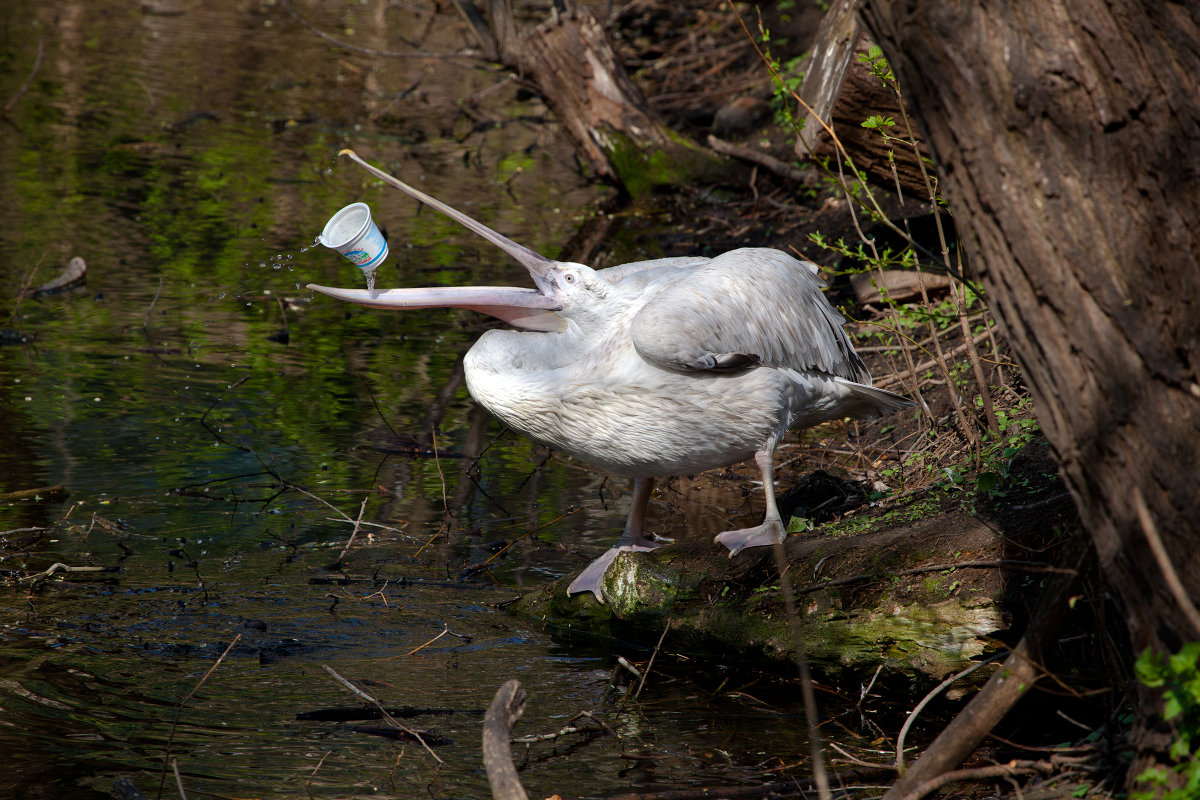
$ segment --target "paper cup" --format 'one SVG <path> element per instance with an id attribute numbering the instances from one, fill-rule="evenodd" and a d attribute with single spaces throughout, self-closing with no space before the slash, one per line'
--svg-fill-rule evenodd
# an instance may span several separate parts
<path id="1" fill-rule="evenodd" d="M 362 269 L 376 268 L 387 256 L 389 251 L 387 242 L 372 219 L 370 209 L 367 204 L 359 202 L 348 205 L 336 213 L 327 223 L 320 236 L 321 243 L 326 247 L 337 250 L 347 259 Z"/>

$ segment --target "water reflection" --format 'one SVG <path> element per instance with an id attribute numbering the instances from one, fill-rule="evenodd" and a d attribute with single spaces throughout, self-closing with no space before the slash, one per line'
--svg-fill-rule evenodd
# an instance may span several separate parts
<path id="1" fill-rule="evenodd" d="M 0 141 L 0 281 L 6 288 L 3 327 L 20 334 L 0 349 L 0 490 L 63 484 L 65 501 L 0 503 L 0 575 L 42 570 L 57 562 L 120 568 L 0 588 L 0 748 L 7 760 L 0 796 L 107 797 L 114 776 L 131 775 L 147 794 L 157 791 L 167 751 L 176 758 L 189 794 L 485 796 L 476 717 L 454 715 L 424 722 L 455 742 L 441 750 L 442 768 L 418 747 L 352 734 L 336 724 L 296 721 L 299 711 L 357 703 L 320 666 L 369 682 L 385 703 L 479 709 L 506 678 L 519 677 L 531 694 L 523 732 L 551 732 L 603 694 L 611 657 L 555 642 L 494 606 L 587 560 L 571 546 L 606 543 L 624 519 L 627 489 L 505 433 L 470 401 L 461 382 L 461 356 L 488 322 L 462 311 L 389 314 L 313 300 L 301 287 L 308 282 L 354 285 L 358 270 L 311 242 L 331 213 L 351 201 L 366 200 L 389 235 L 393 257 L 380 272 L 381 285 L 524 283 L 524 272 L 454 225 L 333 159 L 351 145 L 431 193 L 549 256 L 572 237 L 598 192 L 577 176 L 569 149 L 530 124 L 510 80 L 471 60 L 380 59 L 332 46 L 272 2 L 14 2 L 3 32 L 3 98 L 15 94 L 41 38 L 46 58 Z M 792 719 L 737 707 L 715 688 L 744 682 L 716 666 L 710 688 L 667 677 L 617 718 L 620 737 L 531 749 L 524 774 L 532 795 L 592 793 L 755 777 L 765 759 L 803 752 Z M 463 41 L 454 12 L 431 4 L 297 2 L 307 23 L 367 48 L 388 49 L 417 30 L 427 51 L 454 52 Z M 85 290 L 21 300 L 15 288 L 47 281 L 74 254 L 90 263 Z M 461 570 L 490 560 L 504 544 L 512 545 L 467 587 L 449 583 Z M 339 572 L 328 572 L 349 538 L 365 498 L 361 529 Z M 178 706 L 237 636 L 238 644 L 182 709 Z M 445 628 L 470 636 L 423 645 Z"/>

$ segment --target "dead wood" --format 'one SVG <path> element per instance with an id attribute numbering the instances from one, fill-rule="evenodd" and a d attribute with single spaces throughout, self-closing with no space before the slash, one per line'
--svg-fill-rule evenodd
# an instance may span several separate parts
<path id="1" fill-rule="evenodd" d="M 795 143 L 796 156 L 806 159 L 840 158 L 829 128 L 857 168 L 866 172 L 875 183 L 892 189 L 898 181 L 903 192 L 910 197 L 926 197 L 927 193 L 919 162 L 910 148 L 902 143 L 884 139 L 877 130 L 862 127 L 863 121 L 872 116 L 888 117 L 896 121 L 895 135 L 901 136 L 903 111 L 897 95 L 873 75 L 857 56 L 867 51 L 875 43 L 859 22 L 858 12 L 863 0 L 840 0 L 826 13 L 805 69 L 805 79 L 800 91 L 801 108 L 801 129 Z"/>
<path id="2" fill-rule="evenodd" d="M 119 567 L 87 566 L 73 566 L 58 562 L 41 572 L 24 576 L 18 579 L 18 583 L 40 583 L 45 580 L 60 572 L 73 573 L 119 572 Z"/>
<path id="3" fill-rule="evenodd" d="M 1069 611 L 1069 598 L 1079 584 L 1081 568 L 1056 580 L 1047 590 L 1037 612 L 1017 645 L 980 691 L 950 723 L 910 768 L 901 775 L 885 795 L 884 800 L 917 798 L 941 785 L 940 777 L 952 770 L 971 754 L 990 731 L 1045 673 L 1041 667 L 1044 652 L 1053 642 Z M 1078 555 L 1063 562 L 1082 566 L 1083 556 Z"/>
<path id="4" fill-rule="evenodd" d="M 900 303 L 918 301 L 922 299 L 922 289 L 929 296 L 944 294 L 949 291 L 950 279 L 947 275 L 917 272 L 910 270 L 884 270 L 850 275 L 850 281 L 858 301 L 862 305 L 878 303 L 886 296 L 889 300 Z"/>
<path id="5" fill-rule="evenodd" d="M 815 782 L 809 777 L 784 781 L 772 781 L 752 786 L 718 787 L 711 786 L 610 796 L 607 800 L 703 800 L 715 798 L 734 798 L 811 797 Z M 860 784 L 888 776 L 891 772 L 889 768 L 871 766 L 833 773 L 830 777 L 834 785 L 843 786 Z"/>
<path id="6" fill-rule="evenodd" d="M 81 256 L 72 257 L 61 274 L 54 279 L 31 290 L 26 291 L 28 295 L 34 297 L 41 297 L 54 294 L 74 288 L 86 281 L 87 263 Z"/>
<path id="7" fill-rule="evenodd" d="M 523 714 L 526 694 L 516 679 L 510 679 L 499 688 L 485 716 L 482 737 L 482 754 L 494 800 L 527 800 L 528 796 L 522 786 L 512 758 L 510 740 L 512 728 Z"/>
<path id="8" fill-rule="evenodd" d="M 69 493 L 63 485 L 56 485 L 0 492 L 0 501 L 24 500 L 29 499 L 35 500 L 58 501 L 66 497 Z"/>
<path id="9" fill-rule="evenodd" d="M 680 184 L 698 175 L 711 179 L 728 171 L 732 166 L 701 147 L 671 132 L 627 73 L 600 23 L 586 9 L 577 7 L 554 12 L 550 19 L 530 30 L 518 30 L 506 3 L 500 0 L 489 2 L 487 30 L 482 27 L 482 16 L 469 0 L 456 0 L 486 52 L 536 86 L 574 146 L 581 161 L 593 174 L 624 189 L 629 195 L 637 195 L 661 185 Z"/>

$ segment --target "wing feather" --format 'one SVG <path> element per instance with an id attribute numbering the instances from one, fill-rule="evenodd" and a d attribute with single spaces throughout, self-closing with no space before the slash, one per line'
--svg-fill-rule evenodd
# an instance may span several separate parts
<path id="1" fill-rule="evenodd" d="M 647 293 L 647 302 L 633 319 L 631 331 L 637 351 L 647 359 L 673 369 L 688 370 L 734 369 L 757 363 L 803 370 L 815 370 L 869 385 L 870 376 L 842 327 L 846 319 L 826 300 L 816 266 L 775 249 L 742 248 L 659 277 Z"/>

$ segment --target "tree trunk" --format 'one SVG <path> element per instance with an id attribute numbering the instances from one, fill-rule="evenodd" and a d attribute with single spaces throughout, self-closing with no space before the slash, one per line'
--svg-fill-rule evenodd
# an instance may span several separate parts
<path id="1" fill-rule="evenodd" d="M 1200 4 L 1175 2 L 1002 0 L 996 3 L 865 1 L 862 18 L 886 53 L 936 162 L 975 276 L 981 280 L 1019 358 L 1042 424 L 1094 543 L 1104 576 L 1124 616 L 1135 656 L 1148 646 L 1166 652 L 1200 636 L 1190 598 L 1200 595 L 1197 504 L 1200 469 L 1200 268 L 1200 93 Z M 1155 724 L 1161 701 L 1138 691 L 1139 747 L 1146 753 L 1161 751 L 1165 739 Z"/>

